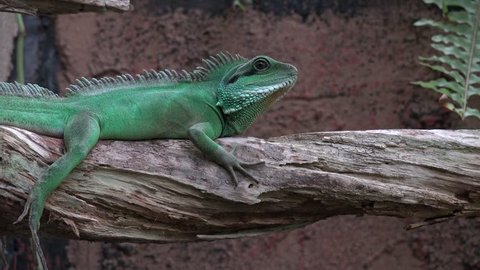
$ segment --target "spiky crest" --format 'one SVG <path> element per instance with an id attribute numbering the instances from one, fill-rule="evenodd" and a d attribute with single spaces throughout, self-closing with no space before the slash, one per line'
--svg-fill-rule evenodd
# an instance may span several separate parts
<path id="1" fill-rule="evenodd" d="M 19 96 L 43 97 L 50 98 L 58 98 L 59 96 L 55 93 L 47 89 L 35 84 L 28 84 L 24 85 L 16 82 L 12 83 L 0 82 L 0 95 Z"/>
<path id="2" fill-rule="evenodd" d="M 153 70 L 145 71 L 141 74 L 132 75 L 128 74 L 119 75 L 115 77 L 105 77 L 97 79 L 96 78 L 88 79 L 83 77 L 77 80 L 72 84 L 67 87 L 68 95 L 94 95 L 103 92 L 113 91 L 120 86 L 127 86 L 135 84 L 142 84 L 149 85 L 169 83 L 204 81 L 212 74 L 223 66 L 238 61 L 246 59 L 237 54 L 231 54 L 227 52 L 221 52 L 214 56 L 202 60 L 204 65 L 196 67 L 193 71 L 189 72 L 185 70 L 179 72 L 169 69 L 158 71 Z M 46 98 L 60 98 L 57 94 L 47 89 L 35 84 L 30 84 L 23 85 L 16 82 L 12 83 L 0 82 L 0 95 L 41 97 Z"/>
<path id="3" fill-rule="evenodd" d="M 188 82 L 203 81 L 209 78 L 209 76 L 223 66 L 236 61 L 244 60 L 246 59 L 237 54 L 231 54 L 227 52 L 221 52 L 216 55 L 202 60 L 204 65 L 196 67 L 193 71 L 189 72 L 185 70 L 179 72 L 169 69 L 158 71 L 153 70 L 145 71 L 143 73 L 134 75 L 128 74 L 119 75 L 115 77 L 105 77 L 97 79 L 87 79 L 83 77 L 77 80 L 72 84 L 67 87 L 68 95 L 94 95 L 103 92 L 113 91 L 119 87 L 126 86 L 143 84 L 144 85 L 148 85 L 163 84 L 181 82 Z"/>

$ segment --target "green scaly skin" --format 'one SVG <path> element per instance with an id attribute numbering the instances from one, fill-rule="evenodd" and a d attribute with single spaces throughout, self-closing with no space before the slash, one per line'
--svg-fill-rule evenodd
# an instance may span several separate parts
<path id="1" fill-rule="evenodd" d="M 50 136 L 64 139 L 66 153 L 46 169 L 31 190 L 23 211 L 16 223 L 28 215 L 34 251 L 40 261 L 38 265 L 47 268 L 37 233 L 46 199 L 68 176 L 75 167 L 81 163 L 100 139 L 123 140 L 173 139 L 188 139 L 209 158 L 226 169 L 237 186 L 238 182 L 235 170 L 258 183 L 257 179 L 248 173 L 244 168 L 250 164 L 242 162 L 215 142 L 215 138 L 237 135 L 246 130 L 260 114 L 281 97 L 292 87 L 297 78 L 297 69 L 292 65 L 279 62 L 267 56 L 258 56 L 249 60 L 237 55 L 221 53 L 202 61 L 204 65 L 191 72 L 178 73 L 171 70 L 159 71 L 147 71 L 134 77 L 128 74 L 110 78 L 93 79 L 89 80 L 82 78 L 67 88 L 71 93 L 65 97 L 59 97 L 48 90 L 36 85 L 27 85 L 0 83 L 0 124 L 13 126 Z"/>

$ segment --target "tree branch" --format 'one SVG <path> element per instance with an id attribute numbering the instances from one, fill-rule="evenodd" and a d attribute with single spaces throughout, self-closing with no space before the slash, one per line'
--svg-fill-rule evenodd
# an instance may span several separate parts
<path id="1" fill-rule="evenodd" d="M 99 12 L 111 10 L 116 11 L 127 11 L 131 10 L 130 0 L 0 0 L 0 11 L 21 13 L 33 15 L 46 14 L 59 14 L 85 12 Z"/>
<path id="2" fill-rule="evenodd" d="M 376 130 L 371 131 L 329 132 L 299 134 L 264 140 L 256 138 L 227 138 L 219 140 L 228 150 L 237 144 L 237 156 L 244 161 L 263 160 L 267 163 L 248 169 L 261 180 L 260 186 L 252 186 L 248 179 L 239 176 L 244 181 L 235 189 L 225 170 L 208 161 L 187 140 L 165 140 L 132 142 L 112 141 L 101 141 L 87 159 L 48 200 L 41 231 L 50 235 L 72 237 L 76 234 L 82 239 L 169 242 L 235 237 L 301 226 L 332 216 L 348 214 L 362 214 L 420 218 L 434 221 L 456 216 L 480 216 L 480 130 Z M 46 166 L 56 160 L 62 152 L 62 141 L 9 127 L 0 127 L 0 193 L 2 218 L 0 222 L 0 232 L 20 234 L 27 232 L 26 222 L 20 225 L 11 225 L 21 211 L 29 189 Z"/>

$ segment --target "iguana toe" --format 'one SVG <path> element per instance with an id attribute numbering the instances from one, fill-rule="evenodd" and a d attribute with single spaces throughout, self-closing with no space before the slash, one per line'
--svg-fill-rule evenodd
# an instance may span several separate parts
<path id="1" fill-rule="evenodd" d="M 32 202 L 32 198 L 30 195 L 25 203 L 25 205 L 23 211 L 17 219 L 17 220 L 12 223 L 15 224 L 16 224 L 21 222 L 29 212 Z"/>

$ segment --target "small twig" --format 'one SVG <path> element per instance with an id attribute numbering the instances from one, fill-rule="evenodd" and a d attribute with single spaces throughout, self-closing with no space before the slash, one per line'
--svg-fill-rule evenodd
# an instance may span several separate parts
<path id="1" fill-rule="evenodd" d="M 447 216 L 439 217 L 437 218 L 427 219 L 421 222 L 414 223 L 406 225 L 405 228 L 406 230 L 410 230 L 419 228 L 425 226 L 439 223 L 444 222 L 456 216 L 454 215 L 449 215 Z"/>
<path id="2" fill-rule="evenodd" d="M 26 33 L 24 22 L 23 18 L 21 14 L 16 14 L 16 18 L 18 27 L 18 33 L 16 45 L 16 67 L 17 81 L 21 84 L 25 84 L 24 65 L 24 41 Z"/>

